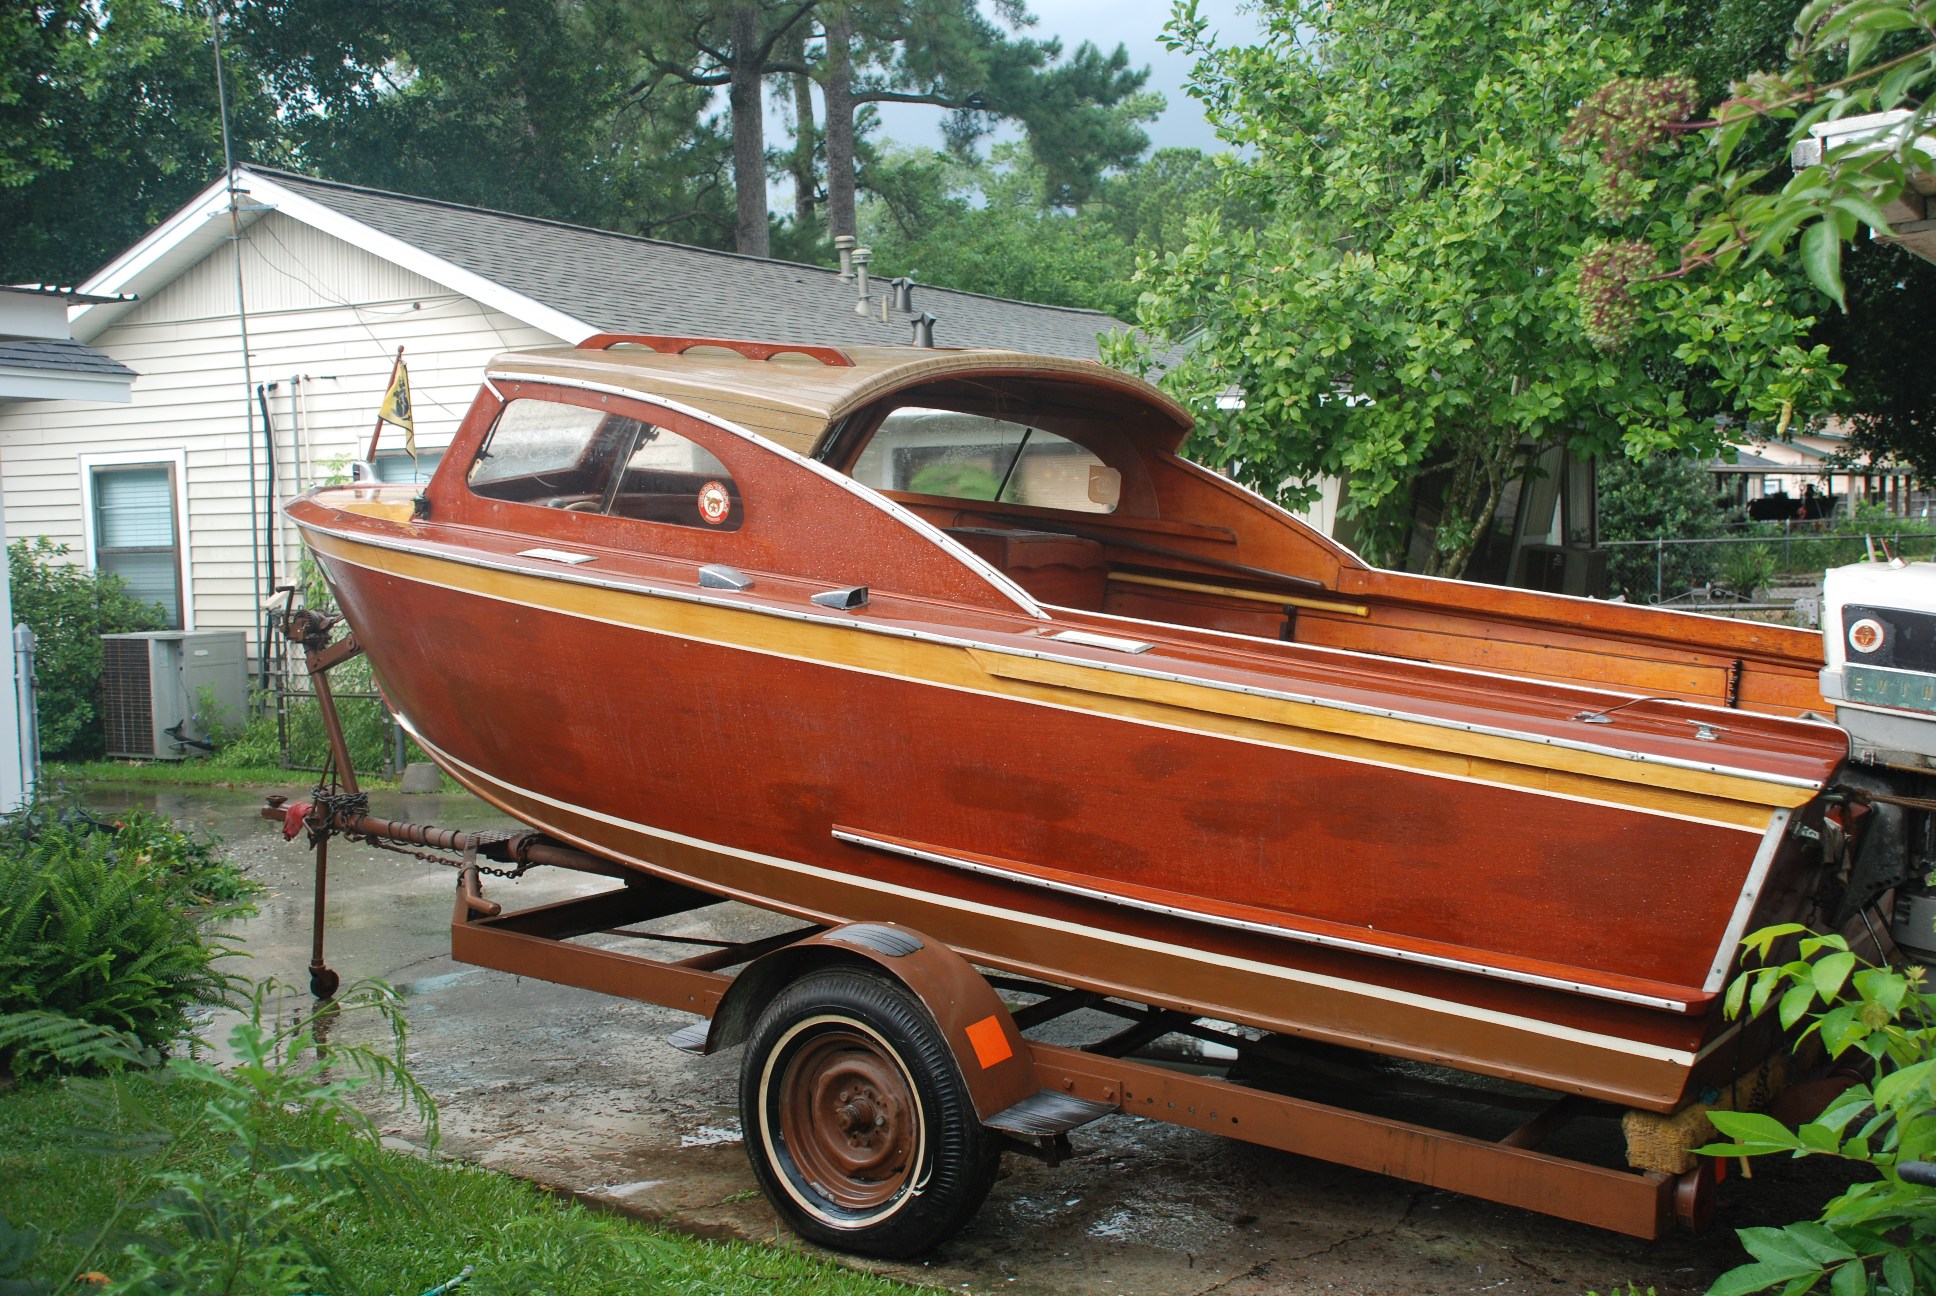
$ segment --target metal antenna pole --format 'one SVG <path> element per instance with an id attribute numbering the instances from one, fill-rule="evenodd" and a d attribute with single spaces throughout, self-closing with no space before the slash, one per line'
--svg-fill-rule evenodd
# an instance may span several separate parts
<path id="1" fill-rule="evenodd" d="M 236 173 L 230 127 L 220 29 L 221 16 L 217 5 L 211 0 L 209 14 L 214 51 L 231 232 L 230 240 L 234 249 L 234 264 L 245 403 L 246 435 L 248 461 L 253 598 L 259 603 L 263 596 L 261 544 L 255 521 L 260 505 L 257 487 L 254 390 L 244 287 L 243 255 L 236 184 Z M 266 621 L 257 627 L 259 640 L 265 632 Z"/>

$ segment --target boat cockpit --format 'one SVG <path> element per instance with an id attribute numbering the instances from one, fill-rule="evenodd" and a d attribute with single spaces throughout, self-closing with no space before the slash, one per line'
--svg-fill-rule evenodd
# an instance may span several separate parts
<path id="1" fill-rule="evenodd" d="M 1108 388 L 1058 379 L 976 376 L 927 384 L 896 393 L 842 420 L 827 437 L 820 459 L 938 527 L 1042 603 L 1058 609 L 1117 616 L 1280 640 L 1293 639 L 1299 611 L 1319 611 L 1341 565 L 1357 565 L 1344 550 L 1302 529 L 1275 508 L 1172 454 L 1188 430 L 1170 411 Z"/>

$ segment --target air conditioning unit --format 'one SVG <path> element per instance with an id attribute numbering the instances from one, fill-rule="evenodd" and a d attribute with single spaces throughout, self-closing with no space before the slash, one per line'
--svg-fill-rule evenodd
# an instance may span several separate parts
<path id="1" fill-rule="evenodd" d="M 205 754 L 209 720 L 238 725 L 245 714 L 247 691 L 245 635 L 240 631 L 160 631 L 103 636 L 103 717 L 109 758 L 178 759 Z"/>

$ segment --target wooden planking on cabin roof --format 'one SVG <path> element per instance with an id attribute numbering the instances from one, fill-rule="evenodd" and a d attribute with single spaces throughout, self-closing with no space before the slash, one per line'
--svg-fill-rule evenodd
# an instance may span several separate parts
<path id="1" fill-rule="evenodd" d="M 849 347 L 852 366 L 829 365 L 794 355 L 761 362 L 713 349 L 669 356 L 640 346 L 621 345 L 600 352 L 562 347 L 507 353 L 492 360 L 491 373 L 589 382 L 670 399 L 767 436 L 799 454 L 812 454 L 832 422 L 879 397 L 925 380 L 959 376 L 1010 374 L 1080 380 L 1130 396 L 1187 430 L 1192 420 L 1183 408 L 1149 383 L 1095 363 L 1002 350 L 923 350 L 912 348 Z"/>

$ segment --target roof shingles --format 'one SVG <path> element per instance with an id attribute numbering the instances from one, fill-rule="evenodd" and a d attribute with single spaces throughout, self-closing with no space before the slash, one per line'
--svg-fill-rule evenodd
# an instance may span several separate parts
<path id="1" fill-rule="evenodd" d="M 138 376 L 130 368 L 88 345 L 77 341 L 53 339 L 0 339 L 0 368 L 131 378 Z"/>
<path id="2" fill-rule="evenodd" d="M 893 313 L 882 323 L 877 302 L 869 315 L 855 313 L 855 287 L 830 268 L 750 257 L 330 182 L 266 168 L 250 168 L 323 206 L 604 331 L 762 339 L 804 343 L 895 345 L 910 341 L 910 317 Z M 937 316 L 936 343 L 952 347 L 991 347 L 1094 360 L 1100 336 L 1125 326 L 1101 312 L 1012 301 L 917 284 L 913 307 Z"/>

